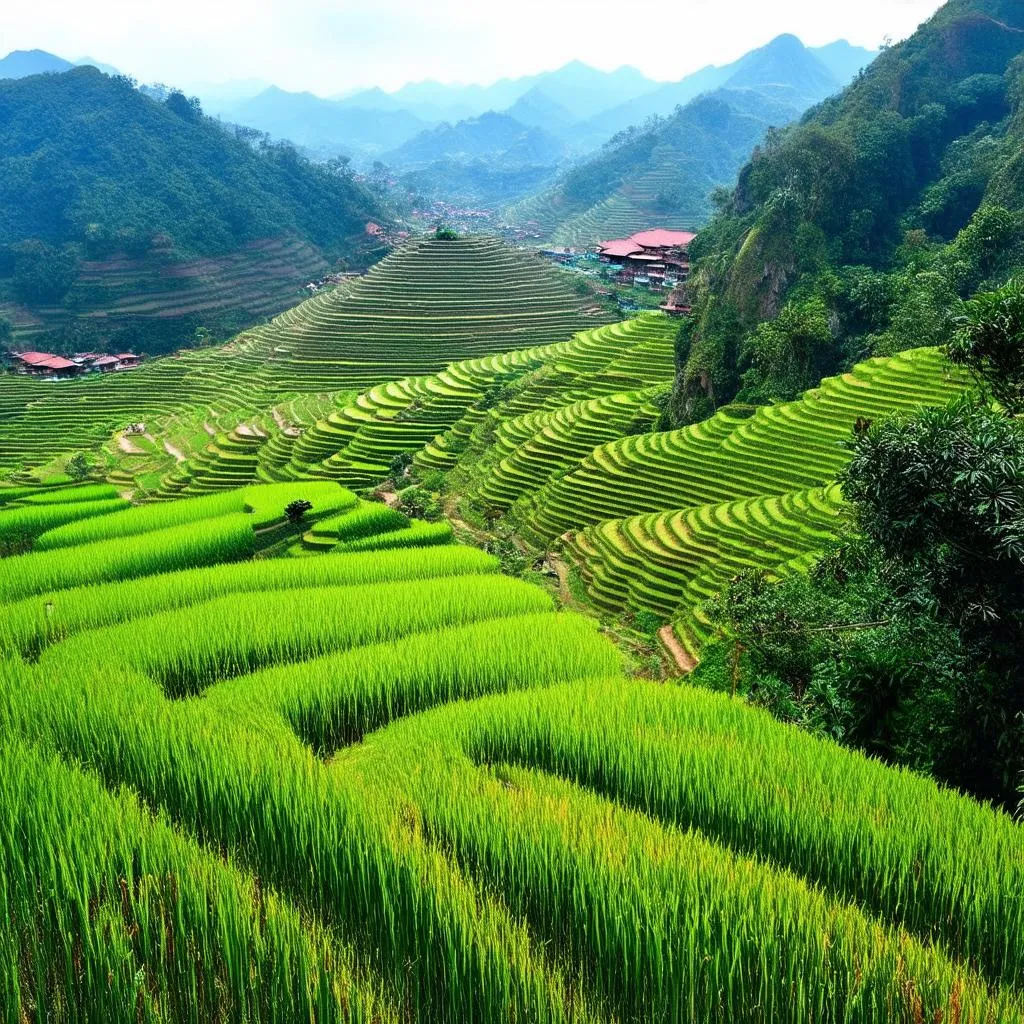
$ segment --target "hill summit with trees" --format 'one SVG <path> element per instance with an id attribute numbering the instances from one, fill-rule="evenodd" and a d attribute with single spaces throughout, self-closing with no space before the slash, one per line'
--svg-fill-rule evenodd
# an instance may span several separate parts
<path id="1" fill-rule="evenodd" d="M 275 261 L 269 285 L 278 289 L 274 311 L 294 303 L 300 284 L 365 243 L 365 222 L 384 219 L 377 199 L 351 176 L 343 161 L 314 165 L 300 157 L 290 145 L 272 145 L 258 131 L 227 128 L 203 114 L 198 102 L 172 91 L 162 103 L 142 94 L 128 78 L 107 76 L 88 66 L 63 72 L 0 82 L 0 295 L 22 307 L 22 316 L 47 326 L 68 321 L 75 313 L 118 312 L 118 298 L 150 288 L 153 275 L 185 299 L 180 308 L 205 305 L 202 293 L 188 294 L 194 278 L 215 278 L 224 264 L 195 262 L 236 257 L 260 280 L 259 265 L 271 239 Z M 213 308 L 253 322 L 239 284 L 234 294 L 214 296 Z M 175 320 L 173 305 L 157 296 L 152 311 Z"/>
<path id="2" fill-rule="evenodd" d="M 735 397 L 754 402 L 788 399 L 861 358 L 947 342 L 953 329 L 950 309 L 984 285 L 1003 283 L 1024 258 L 1020 246 L 1024 209 L 1024 58 L 1024 20 L 1020 4 L 1009 0 L 951 0 L 910 39 L 885 51 L 843 94 L 827 100 L 790 128 L 772 132 L 740 173 L 736 190 L 719 196 L 720 211 L 692 247 L 691 300 L 695 311 L 680 335 L 677 355 L 682 366 L 673 403 L 677 421 L 694 422 Z"/>

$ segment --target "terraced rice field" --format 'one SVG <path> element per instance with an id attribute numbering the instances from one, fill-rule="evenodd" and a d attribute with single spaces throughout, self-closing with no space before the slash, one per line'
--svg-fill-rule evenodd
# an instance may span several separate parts
<path id="1" fill-rule="evenodd" d="M 0 1016 L 6 1021 L 429 1022 L 741 1022 L 1018 1022 L 1024 1011 L 1024 847 L 1021 830 L 1008 816 L 786 726 L 721 695 L 623 677 L 618 653 L 589 619 L 556 609 L 546 592 L 498 573 L 496 559 L 438 536 L 431 546 L 386 550 L 392 538 L 421 529 L 327 481 L 273 484 L 136 508 L 85 509 L 112 500 L 105 489 L 0 489 L 0 517 L 26 509 L 73 508 L 75 516 L 35 534 L 33 552 L 0 559 L 0 992 Z M 301 495 L 314 503 L 304 536 L 283 524 L 285 503 Z"/>
<path id="2" fill-rule="evenodd" d="M 0 373 L 0 471 L 42 464 L 68 450 L 97 447 L 130 422 L 146 422 L 155 439 L 129 439 L 134 453 L 111 446 L 110 456 L 130 478 L 150 473 L 157 480 L 175 462 L 170 449 L 205 461 L 195 487 L 180 477 L 163 493 L 196 492 L 245 482 L 240 470 L 253 451 L 252 438 L 275 433 L 270 410 L 329 393 L 338 398 L 397 377 L 438 373 L 451 361 L 562 341 L 608 319 L 568 289 L 562 277 L 537 258 L 509 249 L 492 239 L 476 237 L 444 242 L 418 240 L 395 252 L 354 285 L 317 296 L 219 349 L 190 352 L 150 362 L 129 373 L 54 382 Z"/>
<path id="3" fill-rule="evenodd" d="M 338 298 L 331 294 L 302 307 L 302 317 L 281 321 L 274 330 L 274 376 L 281 387 L 308 391 L 311 380 L 319 391 L 368 387 L 383 380 L 435 373 L 452 361 L 561 341 L 589 323 L 565 280 L 550 270 L 537 256 L 510 249 L 494 238 L 476 236 L 457 240 L 424 239 L 411 243 L 377 266 L 347 294 Z"/>
<path id="4" fill-rule="evenodd" d="M 296 304 L 306 283 L 320 278 L 330 269 L 322 254 L 301 240 L 287 236 L 253 241 L 228 256 L 180 263 L 170 250 L 155 249 L 143 259 L 123 254 L 104 261 L 84 261 L 67 301 L 77 318 L 96 323 L 107 331 L 130 322 L 175 320 L 195 313 L 204 316 L 232 313 L 240 323 L 256 323 Z M 16 344 L 27 348 L 36 346 L 32 335 L 61 326 L 69 320 L 67 305 L 55 307 L 41 306 L 14 316 Z"/>
<path id="5" fill-rule="evenodd" d="M 860 364 L 848 374 L 827 380 L 796 402 L 757 409 L 727 407 L 708 421 L 680 430 L 622 437 L 595 447 L 567 468 L 562 464 L 540 488 L 522 487 L 517 462 L 544 459 L 544 438 L 525 440 L 518 458 L 494 462 L 480 490 L 489 500 L 506 507 L 515 502 L 516 521 L 523 533 L 543 548 L 564 537 L 566 549 L 582 569 L 595 604 L 608 611 L 644 608 L 673 621 L 684 646 L 696 655 L 706 634 L 700 606 L 741 568 L 758 567 L 783 572 L 803 567 L 840 528 L 841 495 L 830 485 L 848 457 L 845 446 L 857 418 L 877 418 L 926 405 L 943 404 L 962 389 L 965 380 L 947 367 L 939 351 L 922 349 Z"/>
<path id="6" fill-rule="evenodd" d="M 647 171 L 639 170 L 603 199 L 588 206 L 570 202 L 559 186 L 520 201 L 505 211 L 504 218 L 509 224 L 532 227 L 553 245 L 586 247 L 610 238 L 626 238 L 654 224 L 672 230 L 696 230 L 709 217 L 710 205 L 706 200 L 694 205 L 692 209 L 666 209 L 660 197 L 676 192 L 680 179 L 693 174 L 692 157 L 684 148 L 664 144 L 654 147 L 649 157 Z"/>

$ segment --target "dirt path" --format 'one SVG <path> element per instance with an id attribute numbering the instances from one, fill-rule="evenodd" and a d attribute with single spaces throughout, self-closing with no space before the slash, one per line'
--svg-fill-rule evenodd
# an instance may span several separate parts
<path id="1" fill-rule="evenodd" d="M 696 662 L 683 646 L 676 635 L 671 623 L 660 629 L 658 635 L 663 645 L 670 654 L 682 674 L 689 674 L 696 666 Z"/>
<path id="2" fill-rule="evenodd" d="M 547 556 L 547 560 L 557 575 L 559 587 L 559 597 L 563 604 L 568 605 L 572 602 L 572 596 L 569 586 L 569 574 L 568 567 L 560 556 L 550 551 Z"/>
<path id="3" fill-rule="evenodd" d="M 290 429 L 291 425 L 277 407 L 272 408 L 272 414 L 276 424 L 282 432 L 286 432 Z"/>
<path id="4" fill-rule="evenodd" d="M 400 501 L 399 495 L 394 490 L 378 490 L 377 493 L 389 508 L 398 508 Z"/>
<path id="5" fill-rule="evenodd" d="M 204 422 L 203 426 L 208 435 L 212 437 L 217 437 L 217 429 L 208 422 Z"/>
<path id="6" fill-rule="evenodd" d="M 128 437 L 123 434 L 119 434 L 117 438 L 118 445 L 121 451 L 127 454 L 139 455 L 146 453 L 140 448 Z"/>
<path id="7" fill-rule="evenodd" d="M 179 464 L 186 461 L 186 457 L 182 451 L 173 445 L 172 445 L 170 441 L 164 440 L 163 445 L 168 454 L 172 455 Z"/>

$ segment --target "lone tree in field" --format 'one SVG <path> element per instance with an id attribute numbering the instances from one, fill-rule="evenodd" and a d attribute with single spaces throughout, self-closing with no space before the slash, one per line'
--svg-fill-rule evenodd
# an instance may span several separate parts
<path id="1" fill-rule="evenodd" d="M 295 524 L 302 521 L 306 513 L 313 509 L 312 503 L 307 500 L 301 499 L 296 499 L 288 504 L 285 508 L 285 513 L 290 524 Z"/>
<path id="2" fill-rule="evenodd" d="M 67 474 L 75 481 L 81 481 L 87 478 L 92 472 L 92 465 L 87 455 L 81 452 L 76 454 L 67 462 L 66 469 Z"/>

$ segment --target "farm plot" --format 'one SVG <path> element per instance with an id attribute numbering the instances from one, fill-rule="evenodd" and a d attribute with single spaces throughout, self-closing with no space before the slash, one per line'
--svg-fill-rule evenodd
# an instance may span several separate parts
<path id="1" fill-rule="evenodd" d="M 420 1022 L 762 1022 L 955 1020 L 1001 1024 L 1024 1016 L 1024 906 L 1011 896 L 1024 884 L 1024 840 L 1012 819 L 913 776 L 796 731 L 721 695 L 625 678 L 618 653 L 589 619 L 556 610 L 546 592 L 497 573 L 497 559 L 460 545 L 354 552 L 344 546 L 414 530 L 327 483 L 342 504 L 309 528 L 336 539 L 326 553 L 252 559 L 243 548 L 182 550 L 177 530 L 201 536 L 249 516 L 270 527 L 305 484 L 281 484 L 102 515 L 56 528 L 61 545 L 0 562 L 0 931 L 0 1003 L 8 1019 Z M 125 533 L 132 571 L 108 573 L 110 541 L 96 528 L 106 518 Z"/>

